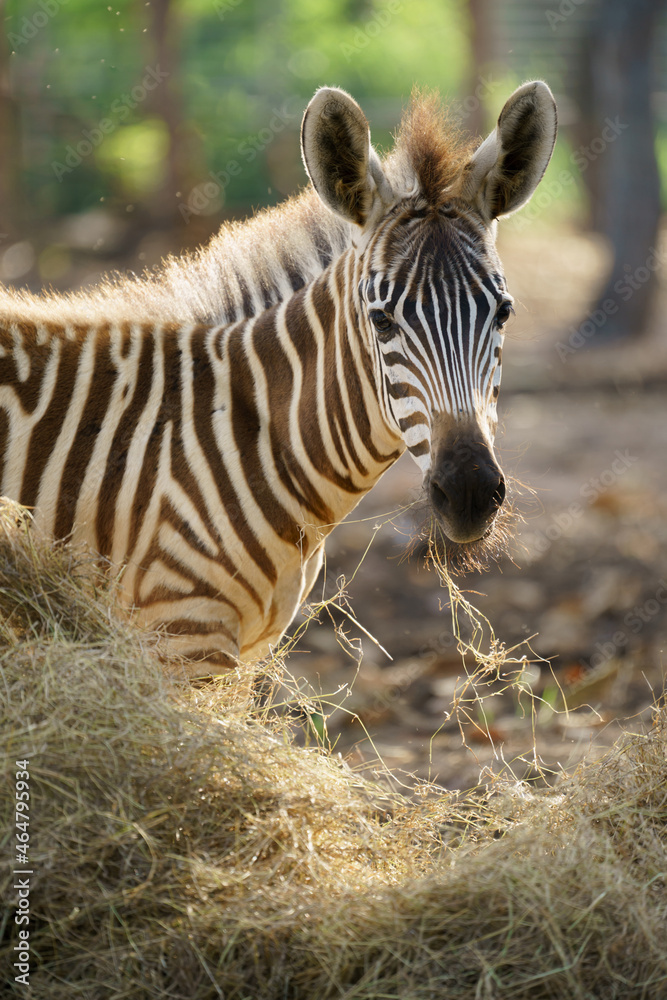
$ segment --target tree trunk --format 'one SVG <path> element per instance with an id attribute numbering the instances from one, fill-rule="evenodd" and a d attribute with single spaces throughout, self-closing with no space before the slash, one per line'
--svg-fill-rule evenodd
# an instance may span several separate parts
<path id="1" fill-rule="evenodd" d="M 576 154 L 591 200 L 592 225 L 608 238 L 614 259 L 608 279 L 590 315 L 594 318 L 595 332 L 586 334 L 590 341 L 600 344 L 644 333 L 657 285 L 658 258 L 655 253 L 660 214 L 660 186 L 655 151 L 654 123 L 651 108 L 653 38 L 666 0 L 605 0 L 590 27 L 584 50 L 584 70 L 579 101 L 583 119 L 578 130 L 581 143 Z"/>
<path id="2" fill-rule="evenodd" d="M 178 202 L 177 193 L 187 187 L 189 143 L 184 122 L 182 103 L 180 47 L 176 40 L 178 35 L 177 13 L 171 0 L 152 0 L 145 8 L 148 15 L 147 56 L 152 66 L 158 66 L 161 73 L 166 74 L 166 80 L 157 87 L 151 95 L 150 110 L 165 122 L 169 140 L 163 182 L 154 192 L 150 201 L 151 212 L 157 224 L 168 225 L 173 223 Z"/>
<path id="3" fill-rule="evenodd" d="M 489 0 L 468 0 L 468 4 L 471 26 L 470 32 L 471 46 L 471 65 L 463 105 L 463 120 L 468 131 L 473 135 L 486 136 L 489 130 L 485 102 L 490 93 L 486 77 L 494 61 L 495 53 L 493 10 Z"/>

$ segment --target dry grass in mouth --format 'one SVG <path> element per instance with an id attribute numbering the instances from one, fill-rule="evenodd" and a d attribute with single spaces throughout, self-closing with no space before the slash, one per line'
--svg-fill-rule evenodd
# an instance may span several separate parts
<path id="1" fill-rule="evenodd" d="M 442 579 L 442 574 L 463 575 L 469 573 L 487 571 L 490 564 L 510 554 L 510 546 L 518 526 L 523 520 L 521 499 L 527 488 L 516 480 L 507 479 L 507 495 L 489 528 L 482 538 L 470 543 L 457 543 L 447 538 L 433 511 L 426 489 L 411 506 L 416 526 L 415 534 L 408 544 L 408 553 L 420 548 L 426 561 L 435 567 Z"/>
<path id="2" fill-rule="evenodd" d="M 294 747 L 288 721 L 266 708 L 260 713 L 234 693 L 248 686 L 242 671 L 197 690 L 166 677 L 153 640 L 119 615 L 108 582 L 80 552 L 38 544 L 21 509 L 7 504 L 0 517 L 0 751 L 3 847 L 9 854 L 15 845 L 15 761 L 30 759 L 30 987 L 14 982 L 16 893 L 10 864 L 0 869 L 0 961 L 5 995 L 38 1000 L 294 1000 L 547 1000 L 577 998 L 660 1000 L 667 997 L 667 711 L 657 705 L 651 732 L 626 736 L 603 758 L 538 789 L 507 774 L 467 794 L 423 787 L 412 800 L 365 780 L 322 747 Z M 503 669 L 504 654 L 497 651 L 496 671 Z M 286 683 L 275 663 L 275 683 Z"/>

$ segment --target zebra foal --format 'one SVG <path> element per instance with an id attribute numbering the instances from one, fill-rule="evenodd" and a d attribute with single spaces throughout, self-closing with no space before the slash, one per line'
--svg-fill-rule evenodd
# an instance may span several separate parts
<path id="1" fill-rule="evenodd" d="M 319 231 L 333 233 L 306 281 L 300 277 L 268 294 L 273 304 L 233 323 L 162 322 L 113 309 L 105 321 L 81 301 L 50 301 L 0 294 L 0 480 L 2 493 L 34 508 L 36 529 L 51 538 L 71 537 L 124 567 L 122 596 L 145 624 L 166 629 L 174 651 L 191 658 L 191 676 L 220 671 L 235 661 L 263 656 L 279 640 L 318 576 L 325 538 L 407 447 L 420 466 L 435 516 L 450 540 L 466 546 L 488 533 L 504 497 L 504 480 L 493 451 L 503 332 L 512 305 L 495 247 L 495 220 L 526 204 L 547 167 L 556 137 L 556 109 L 547 85 L 532 81 L 510 96 L 491 135 L 473 152 L 446 124 L 435 98 L 416 98 L 403 119 L 394 150 L 382 161 L 373 149 L 365 117 L 353 99 L 339 89 L 321 88 L 305 110 L 301 153 L 314 189 L 335 222 L 315 221 Z"/>

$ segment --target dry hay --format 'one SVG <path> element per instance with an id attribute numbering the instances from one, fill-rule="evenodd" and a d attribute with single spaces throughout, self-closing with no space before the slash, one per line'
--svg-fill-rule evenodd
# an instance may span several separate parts
<path id="1" fill-rule="evenodd" d="M 236 693 L 248 680 L 231 676 L 212 688 L 195 690 L 166 678 L 148 636 L 115 618 L 111 593 L 81 556 L 64 547 L 52 550 L 36 544 L 16 507 L 7 506 L 0 524 L 0 633 L 3 848 L 13 854 L 15 761 L 30 757 L 30 987 L 13 983 L 16 896 L 6 866 L 0 879 L 3 904 L 1 964 L 7 995 L 55 1000 L 142 1000 L 146 998 L 281 1000 L 464 998 L 667 998 L 667 718 L 660 708 L 650 734 L 627 737 L 600 761 L 539 790 L 517 781 L 497 780 L 467 796 L 431 791 L 410 801 L 366 781 L 325 750 L 291 745 L 286 721 L 250 713 Z"/>

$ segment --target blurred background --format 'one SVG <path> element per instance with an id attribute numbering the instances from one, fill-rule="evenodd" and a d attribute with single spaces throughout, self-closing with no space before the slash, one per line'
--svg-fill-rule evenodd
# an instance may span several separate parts
<path id="1" fill-rule="evenodd" d="M 498 452 L 507 473 L 515 478 L 518 521 L 510 555 L 458 583 L 516 659 L 525 655 L 522 684 L 541 699 L 532 713 L 514 690 L 489 683 L 485 700 L 471 700 L 462 723 L 449 713 L 464 670 L 445 590 L 423 563 L 421 546 L 404 558 L 413 526 L 409 510 L 384 519 L 420 491 L 417 469 L 403 459 L 329 541 L 327 573 L 315 592 L 330 596 L 344 576 L 356 618 L 383 646 L 390 658 L 360 628 L 333 612 L 363 654 L 360 665 L 344 652 L 330 623 L 312 624 L 289 657 L 290 670 L 343 704 L 339 709 L 313 709 L 312 725 L 327 732 L 338 748 L 362 765 L 380 754 L 390 767 L 453 787 L 474 785 L 484 767 L 537 774 L 535 747 L 548 768 L 572 765 L 590 746 L 603 747 L 623 728 L 650 725 L 652 703 L 662 690 L 667 630 L 667 293 L 667 240 L 661 222 L 667 172 L 667 0 L 292 0 L 126 0 L 109 5 L 85 0 L 0 0 L 4 29 L 0 42 L 0 281 L 34 289 L 48 286 L 64 290 L 96 282 L 108 269 L 143 271 L 164 256 L 203 244 L 221 223 L 283 200 L 306 182 L 297 141 L 302 111 L 317 86 L 334 83 L 350 91 L 366 112 L 377 147 L 386 149 L 414 84 L 438 88 L 473 134 L 486 135 L 510 91 L 525 79 L 541 77 L 551 85 L 559 106 L 560 132 L 554 158 L 530 206 L 500 225 L 499 246 L 517 308 L 504 356 Z M 564 694 L 573 712 L 561 713 Z M 462 620 L 464 639 L 473 628 Z"/>

